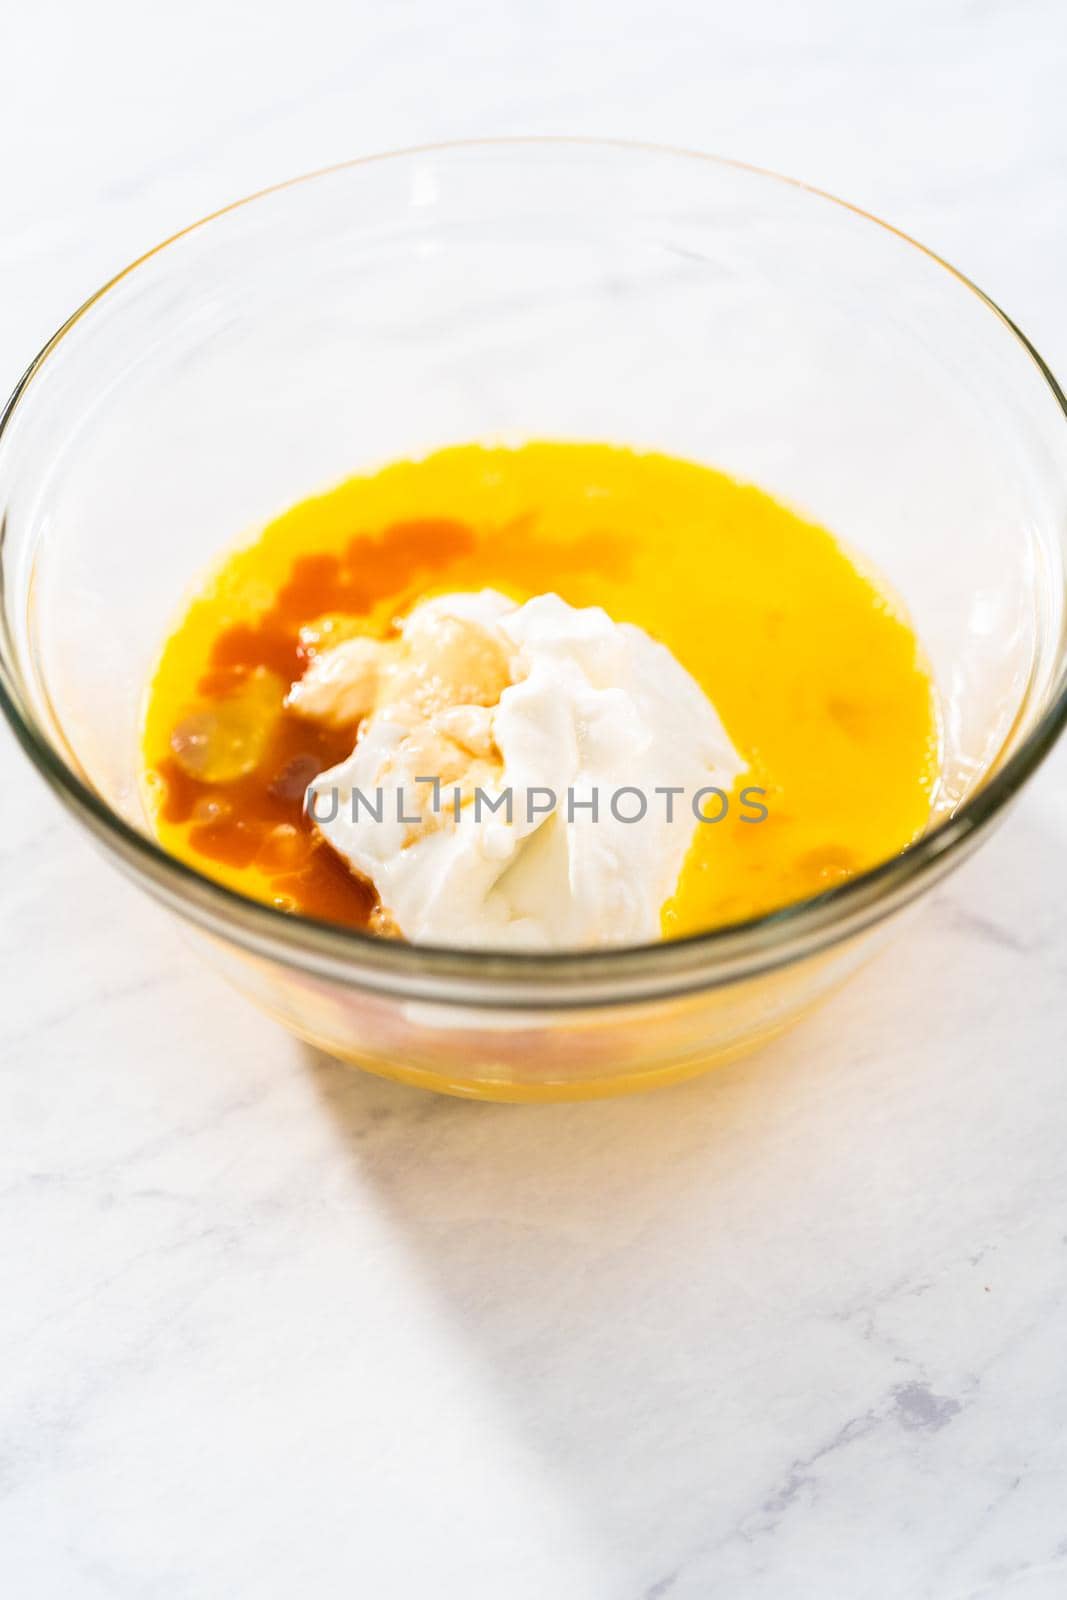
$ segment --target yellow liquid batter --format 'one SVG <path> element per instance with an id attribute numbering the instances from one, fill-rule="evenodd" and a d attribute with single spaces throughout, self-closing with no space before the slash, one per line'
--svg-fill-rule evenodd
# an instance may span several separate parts
<path id="1" fill-rule="evenodd" d="M 192 604 L 165 647 L 148 695 L 144 736 L 145 790 L 163 846 L 203 871 L 252 896 L 301 909 L 299 890 L 279 898 L 274 858 L 230 859 L 198 849 L 190 819 L 167 820 L 171 734 L 197 701 L 228 632 L 252 633 L 285 595 L 285 614 L 294 627 L 331 610 L 351 612 L 363 570 L 375 576 L 360 606 L 369 631 L 385 632 L 393 619 L 428 594 L 493 587 L 521 601 L 551 591 L 575 606 L 600 605 L 616 620 L 634 622 L 667 646 L 707 692 L 749 769 L 738 785 L 765 788 L 766 821 L 746 823 L 736 802 L 721 822 L 699 826 L 676 892 L 662 912 L 666 938 L 754 917 L 824 890 L 902 850 L 926 825 L 938 772 L 938 724 L 933 686 L 919 645 L 899 607 L 831 535 L 752 487 L 685 461 L 603 445 L 535 443 L 515 449 L 463 446 L 357 478 L 298 505 L 269 525 L 255 543 L 231 555 Z M 343 555 L 349 586 L 336 606 L 322 603 L 322 584 L 293 581 L 294 566 Z"/>

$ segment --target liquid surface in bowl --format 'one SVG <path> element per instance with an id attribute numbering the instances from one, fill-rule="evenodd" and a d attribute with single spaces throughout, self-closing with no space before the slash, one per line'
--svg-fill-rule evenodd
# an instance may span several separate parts
<path id="1" fill-rule="evenodd" d="M 736 804 L 717 822 L 698 826 L 675 892 L 662 909 L 662 933 L 671 938 L 754 917 L 824 890 L 896 854 L 927 824 L 938 768 L 937 702 L 921 650 L 898 605 L 828 532 L 791 512 L 757 489 L 685 461 L 601 445 L 537 444 L 514 449 L 458 447 L 356 479 L 293 508 L 228 558 L 195 598 L 165 647 L 147 697 L 143 751 L 144 788 L 153 823 L 164 847 L 210 876 L 288 911 L 354 926 L 376 926 L 376 895 L 321 841 L 303 809 L 308 782 L 349 755 L 354 735 L 296 716 L 282 701 L 314 656 L 355 632 L 390 638 L 397 618 L 429 595 L 493 588 L 519 602 L 550 591 L 576 607 L 601 606 L 617 621 L 634 623 L 668 647 L 711 699 L 748 770 L 736 787 L 759 786 L 767 815 L 757 824 Z"/>

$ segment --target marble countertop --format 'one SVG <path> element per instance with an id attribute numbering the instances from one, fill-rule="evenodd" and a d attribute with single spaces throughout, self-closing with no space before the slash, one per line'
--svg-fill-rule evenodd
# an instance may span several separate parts
<path id="1" fill-rule="evenodd" d="M 0 783 L 0 1589 L 13 1600 L 296 1595 L 534 1600 L 910 1600 L 1067 1594 L 1067 747 L 1049 761 L 998 835 L 942 888 L 883 957 L 806 1026 L 756 1057 L 663 1095 L 581 1107 L 477 1107 L 407 1091 L 336 1067 L 275 1029 L 201 967 L 173 924 L 114 873 L 54 804 L 3 732 Z M 9 19 L 4 52 L 0 360 L 8 385 L 66 312 L 125 261 L 187 220 L 274 179 L 364 151 L 476 133 L 601 133 L 705 147 L 799 174 L 890 218 L 959 264 L 1017 317 L 1061 376 L 1067 370 L 1067 20 L 1057 0 L 942 0 L 888 4 L 519 3 L 187 3 L 179 8 L 41 0 Z"/>

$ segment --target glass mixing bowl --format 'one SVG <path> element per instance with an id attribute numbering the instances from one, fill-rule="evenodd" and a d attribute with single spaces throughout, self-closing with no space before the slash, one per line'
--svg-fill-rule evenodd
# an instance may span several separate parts
<path id="1" fill-rule="evenodd" d="M 0 685 L 5 711 L 30 758 L 115 862 L 198 931 L 231 979 L 287 1027 L 333 1054 L 380 1073 L 462 1095 L 517 1099 L 584 1097 L 677 1080 L 775 1033 L 842 981 L 910 903 L 969 853 L 1052 744 L 1067 714 L 1064 596 L 1067 441 L 1063 394 L 1023 335 L 963 277 L 895 231 L 806 186 L 720 160 L 636 146 L 552 140 L 457 144 L 356 162 L 279 186 L 194 225 L 120 274 L 58 332 L 17 388 L 0 433 L 3 592 Z M 226 547 L 296 501 L 355 472 L 456 442 L 543 438 L 610 441 L 677 454 L 755 482 L 834 530 L 902 595 L 937 676 L 943 722 L 943 778 L 928 832 L 896 858 L 830 892 L 756 921 L 659 946 L 544 957 L 411 947 L 291 916 L 233 894 L 164 853 L 152 839 L 138 796 L 139 713 L 152 663 L 198 577 Z"/>

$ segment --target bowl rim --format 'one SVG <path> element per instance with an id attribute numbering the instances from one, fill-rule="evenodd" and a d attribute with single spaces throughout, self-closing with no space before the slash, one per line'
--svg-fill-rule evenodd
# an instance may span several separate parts
<path id="1" fill-rule="evenodd" d="M 498 1009 L 601 1007 L 708 990 L 793 963 L 852 937 L 906 905 L 963 859 L 1052 748 L 1067 722 L 1067 674 L 1020 744 L 969 798 L 895 855 L 842 884 L 760 916 L 675 939 L 632 946 L 547 952 L 497 951 L 386 940 L 363 931 L 288 913 L 231 889 L 170 854 L 121 816 L 64 760 L 23 695 L 4 600 L 0 568 L 0 706 L 28 758 L 66 806 L 135 880 L 188 920 L 253 952 L 367 991 Z M 532 152 L 559 147 L 695 161 L 771 180 L 849 212 L 915 249 L 974 295 L 1017 340 L 1067 420 L 1067 399 L 1044 359 L 1014 321 L 961 271 L 896 226 L 812 184 L 745 161 L 654 142 L 557 135 L 454 140 L 414 145 L 337 162 L 259 189 L 199 218 L 137 257 L 94 292 L 52 335 L 21 376 L 0 416 L 0 443 L 30 385 L 69 333 L 131 274 L 179 241 L 236 211 L 290 189 L 363 166 L 466 151 Z M 0 555 L 7 519 L 0 511 Z"/>

